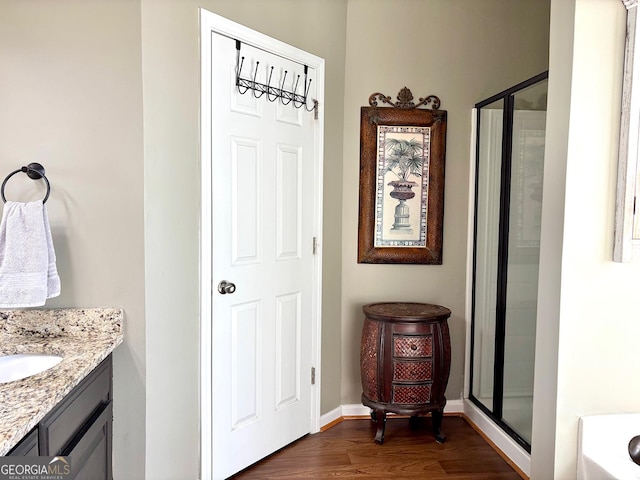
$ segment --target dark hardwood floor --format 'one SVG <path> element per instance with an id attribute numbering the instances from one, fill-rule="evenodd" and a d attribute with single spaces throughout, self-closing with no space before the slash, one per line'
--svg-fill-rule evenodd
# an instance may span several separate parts
<path id="1" fill-rule="evenodd" d="M 344 479 L 415 480 L 419 479 L 468 480 L 521 480 L 521 476 L 461 417 L 445 416 L 442 428 L 447 437 L 445 444 L 436 443 L 431 431 L 431 417 L 420 418 L 416 428 L 411 428 L 407 418 L 391 418 L 387 420 L 384 445 L 374 444 L 375 423 L 368 419 L 346 420 L 321 433 L 306 436 L 236 475 L 232 479 L 276 479 L 280 480 L 337 478 Z"/>

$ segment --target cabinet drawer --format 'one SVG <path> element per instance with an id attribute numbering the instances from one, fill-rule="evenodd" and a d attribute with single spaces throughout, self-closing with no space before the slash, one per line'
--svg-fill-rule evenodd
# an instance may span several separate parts
<path id="1" fill-rule="evenodd" d="M 433 339 L 432 335 L 416 336 L 394 335 L 394 357 L 431 357 L 433 354 Z"/>
<path id="2" fill-rule="evenodd" d="M 426 384 L 422 385 L 393 385 L 393 394 L 392 399 L 393 403 L 402 404 L 422 404 L 429 403 L 431 399 L 431 384 Z"/>
<path id="3" fill-rule="evenodd" d="M 430 359 L 429 361 L 419 362 L 414 362 L 398 361 L 394 362 L 393 381 L 432 381 L 433 363 Z"/>
<path id="4" fill-rule="evenodd" d="M 110 400 L 111 380 L 111 362 L 105 361 L 90 374 L 77 386 L 71 392 L 49 416 L 45 417 L 41 423 L 41 428 L 46 429 L 44 437 L 47 441 L 46 455 L 59 455 L 61 451 L 98 410 L 102 409 Z"/>

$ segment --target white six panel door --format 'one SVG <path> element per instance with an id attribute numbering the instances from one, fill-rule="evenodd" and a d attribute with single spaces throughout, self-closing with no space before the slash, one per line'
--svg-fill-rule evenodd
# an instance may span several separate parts
<path id="1" fill-rule="evenodd" d="M 235 86 L 236 48 L 234 39 L 212 33 L 212 78 L 211 91 L 213 219 L 213 319 L 213 426 L 214 478 L 225 478 L 279 449 L 310 431 L 311 401 L 311 327 L 314 262 L 313 256 L 314 188 L 313 156 L 316 128 L 313 113 L 254 96 L 251 90 L 241 95 Z M 284 70 L 288 71 L 284 88 L 292 91 L 295 84 L 293 73 L 304 75 L 301 66 L 243 43 L 241 53 L 244 57 L 243 76 L 251 78 L 259 65 L 256 81 L 267 83 L 267 73 L 273 65 L 272 85 L 281 86 Z M 237 288 L 233 294 L 216 294 L 217 283 L 223 280 L 233 282 Z M 302 91 L 302 78 L 297 89 Z"/>

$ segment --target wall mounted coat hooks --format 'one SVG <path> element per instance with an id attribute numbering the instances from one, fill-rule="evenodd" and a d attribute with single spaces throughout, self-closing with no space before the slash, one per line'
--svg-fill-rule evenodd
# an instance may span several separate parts
<path id="1" fill-rule="evenodd" d="M 287 105 L 292 103 L 295 108 L 300 108 L 304 107 L 309 112 L 314 111 L 316 120 L 318 104 L 317 100 L 312 100 L 313 105 L 310 109 L 307 105 L 308 96 L 311 85 L 312 79 L 308 77 L 308 66 L 303 64 L 304 78 L 303 94 L 297 93 L 301 75 L 295 76 L 295 83 L 292 90 L 285 89 L 286 80 L 289 72 L 285 70 L 279 87 L 275 87 L 271 85 L 274 66 L 268 68 L 267 83 L 261 83 L 256 80 L 257 79 L 260 62 L 256 61 L 255 69 L 252 78 L 243 78 L 242 73 L 245 57 L 241 55 L 241 42 L 236 39 L 236 86 L 240 94 L 245 94 L 250 90 L 255 98 L 260 98 L 266 94 L 267 101 L 274 102 L 280 99 L 283 105 Z"/>

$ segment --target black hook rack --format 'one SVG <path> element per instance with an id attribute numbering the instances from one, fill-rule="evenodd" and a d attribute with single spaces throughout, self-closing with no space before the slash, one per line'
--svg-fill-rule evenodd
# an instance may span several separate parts
<path id="1" fill-rule="evenodd" d="M 43 201 L 44 204 L 48 200 L 50 193 L 50 184 L 45 174 L 45 169 L 41 164 L 37 163 L 31 163 L 26 166 L 24 166 L 10 173 L 4 180 L 0 188 L 0 195 L 4 204 L 7 201 L 4 194 L 5 186 L 8 180 L 13 176 L 18 173 L 23 172 L 27 174 L 30 178 L 35 180 L 39 179 L 43 179 L 45 182 L 47 187 L 47 191 Z"/>
<path id="2" fill-rule="evenodd" d="M 274 102 L 280 99 L 284 106 L 293 102 L 293 106 L 298 109 L 304 106 L 305 110 L 309 112 L 315 111 L 315 117 L 317 120 L 318 101 L 314 99 L 312 108 L 307 108 L 307 99 L 311 84 L 312 79 L 308 78 L 308 66 L 304 65 L 304 95 L 296 94 L 301 76 L 297 75 L 293 91 L 289 91 L 284 88 L 288 73 L 285 69 L 280 87 L 271 86 L 271 80 L 274 67 L 269 67 L 267 84 L 261 83 L 256 81 L 260 61 L 256 61 L 255 70 L 253 74 L 253 78 L 242 78 L 242 71 L 245 57 L 241 55 L 241 42 L 236 39 L 236 86 L 240 94 L 244 94 L 250 90 L 255 98 L 260 98 L 266 94 L 267 101 Z"/>

